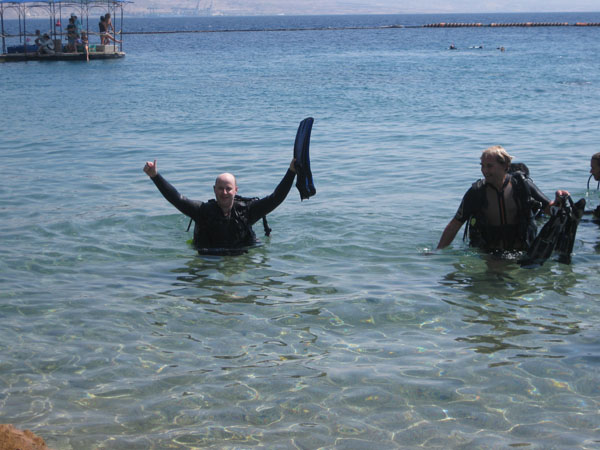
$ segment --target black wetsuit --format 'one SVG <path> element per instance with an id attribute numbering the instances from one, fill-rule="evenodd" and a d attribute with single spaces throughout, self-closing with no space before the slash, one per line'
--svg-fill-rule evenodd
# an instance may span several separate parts
<path id="1" fill-rule="evenodd" d="M 283 202 L 290 190 L 296 174 L 289 169 L 273 193 L 261 199 L 246 201 L 235 201 L 230 215 L 226 217 L 215 200 L 204 202 L 191 200 L 179 194 L 177 190 L 159 174 L 151 178 L 164 197 L 180 211 L 194 220 L 194 246 L 198 249 L 232 249 L 246 247 L 257 243 L 256 237 L 252 229 L 252 225 L 264 216 L 272 211 Z"/>
<path id="2" fill-rule="evenodd" d="M 462 223 L 469 220 L 469 236 L 471 245 L 489 250 L 526 250 L 533 240 L 537 232 L 532 202 L 538 202 L 542 209 L 549 205 L 549 200 L 530 179 L 520 174 L 512 175 L 508 174 L 501 191 L 481 180 L 473 184 L 464 196 L 454 218 Z"/>

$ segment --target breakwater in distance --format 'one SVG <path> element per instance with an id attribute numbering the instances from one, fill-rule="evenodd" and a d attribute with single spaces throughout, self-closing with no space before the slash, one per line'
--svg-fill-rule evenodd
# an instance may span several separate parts
<path id="1" fill-rule="evenodd" d="M 546 27 L 569 26 L 600 26 L 600 22 L 578 22 L 574 23 L 562 22 L 527 22 L 505 23 L 492 23 L 488 24 L 478 23 L 448 23 L 442 22 L 440 23 L 436 23 L 418 26 L 422 28 L 449 28 L 480 27 Z"/>
<path id="2" fill-rule="evenodd" d="M 584 27 L 596 27 L 600 26 L 600 22 L 578 22 L 574 23 L 564 22 L 526 22 L 492 23 L 486 24 L 478 22 L 476 23 L 452 22 L 441 22 L 421 25 L 394 25 L 372 26 L 358 27 L 354 26 L 344 27 L 314 27 L 308 28 L 302 27 L 266 29 L 262 28 L 234 29 L 208 30 L 165 30 L 155 31 L 151 30 L 135 31 L 124 31 L 120 34 L 129 35 L 158 34 L 202 33 L 250 32 L 257 32 L 261 31 L 268 32 L 318 31 L 331 30 L 331 31 L 348 30 L 365 30 L 393 28 L 449 28 L 486 27 L 565 27 L 569 26 Z"/>
<path id="3" fill-rule="evenodd" d="M 405 28 L 466 28 L 471 27 L 475 28 L 494 27 L 565 27 L 569 26 L 584 27 L 596 27 L 600 26 L 600 22 L 579 22 L 575 23 L 561 22 L 529 22 L 507 23 L 492 23 L 488 24 L 478 23 L 464 23 L 460 22 L 452 23 L 441 22 L 422 25 L 390 25 L 358 27 L 354 26 L 343 27 L 316 27 L 306 28 L 302 27 L 286 28 L 258 28 L 236 29 L 204 30 L 152 30 L 130 31 L 120 31 L 119 34 L 124 35 L 176 34 L 197 33 L 219 33 L 260 32 L 283 32 L 306 31 L 318 31 L 363 30 Z M 20 34 L 10 34 L 6 33 L 4 37 L 18 37 Z M 27 33 L 26 36 L 34 36 L 34 33 Z M 66 35 L 66 33 L 57 33 L 57 35 Z"/>

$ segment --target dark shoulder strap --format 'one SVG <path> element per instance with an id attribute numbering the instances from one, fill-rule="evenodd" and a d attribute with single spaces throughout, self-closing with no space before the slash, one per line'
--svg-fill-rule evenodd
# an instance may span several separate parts
<path id="1" fill-rule="evenodd" d="M 486 189 L 486 185 L 483 179 L 478 180 L 472 184 L 472 187 L 477 194 L 478 195 L 478 199 L 481 203 L 482 206 L 485 206 L 487 203 Z"/>
<path id="2" fill-rule="evenodd" d="M 513 184 L 516 193 L 521 201 L 525 203 L 529 202 L 531 195 L 529 185 L 526 181 L 526 175 L 519 171 L 510 174 Z"/>
<path id="3" fill-rule="evenodd" d="M 236 194 L 235 199 L 235 200 L 241 203 L 249 203 L 254 201 L 259 200 L 259 197 L 245 197 L 237 195 Z M 269 226 L 265 214 L 262 218 L 263 228 L 266 236 L 270 236 L 270 234 L 272 230 Z"/>
<path id="4" fill-rule="evenodd" d="M 214 207 L 215 203 L 216 205 L 216 200 L 214 199 L 210 199 L 202 204 L 201 206 L 201 210 L 208 207 Z M 186 232 L 189 232 L 193 220 L 191 217 L 187 227 Z"/>
<path id="5" fill-rule="evenodd" d="M 486 189 L 485 183 L 483 179 L 479 179 L 473 183 L 471 189 L 475 193 L 475 197 L 477 201 L 482 207 L 487 204 Z M 465 227 L 463 235 L 463 241 L 465 241 L 469 235 L 472 225 L 471 220 L 472 222 L 473 215 L 467 218 L 465 223 Z"/>

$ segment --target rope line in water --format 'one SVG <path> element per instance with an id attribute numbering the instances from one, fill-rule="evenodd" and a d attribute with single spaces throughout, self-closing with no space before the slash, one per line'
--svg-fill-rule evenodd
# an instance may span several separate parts
<path id="1" fill-rule="evenodd" d="M 476 23 L 453 23 L 439 22 L 416 27 L 433 28 L 453 28 L 476 27 L 549 27 L 572 26 L 600 26 L 600 23 L 576 22 L 578 23 L 571 24 L 567 22 L 530 22 L 508 23 L 492 23 L 488 24 Z"/>
<path id="2" fill-rule="evenodd" d="M 234 29 L 212 30 L 176 30 L 154 31 L 137 31 L 127 32 L 123 31 L 122 34 L 169 34 L 192 33 L 224 33 L 247 32 L 286 32 L 309 31 L 333 31 L 356 30 L 367 30 L 393 28 L 403 28 L 403 26 L 374 26 L 372 27 L 321 27 L 299 28 L 283 28 L 261 29 Z"/>
<path id="3" fill-rule="evenodd" d="M 115 34 L 130 35 L 171 34 L 208 33 L 267 32 L 287 32 L 310 31 L 334 31 L 357 30 L 395 29 L 402 28 L 458 28 L 511 27 L 563 27 L 567 26 L 582 27 L 600 27 L 600 22 L 579 22 L 571 24 L 566 22 L 534 22 L 512 23 L 492 23 L 488 24 L 476 23 L 451 23 L 442 22 L 422 25 L 391 25 L 377 26 L 355 27 L 320 27 L 298 28 L 247 29 L 200 30 L 173 30 L 151 31 L 121 31 Z M 18 37 L 21 35 L 14 35 L 6 34 L 1 37 Z M 88 35 L 95 35 L 100 33 L 89 31 Z M 34 36 L 31 33 L 26 36 Z M 63 35 L 67 33 L 56 33 Z"/>
<path id="4" fill-rule="evenodd" d="M 453 28 L 476 27 L 537 27 L 560 26 L 600 26 L 600 23 L 587 23 L 579 22 L 572 24 L 564 22 L 550 23 L 546 22 L 534 23 L 536 22 L 514 23 L 493 23 L 489 24 L 475 23 L 443 23 L 439 23 L 420 25 L 390 25 L 378 26 L 356 27 L 321 27 L 299 28 L 284 28 L 262 29 L 241 29 L 237 30 L 233 29 L 215 30 L 179 30 L 157 31 L 142 31 L 124 32 L 121 34 L 169 34 L 192 33 L 215 33 L 238 32 L 286 32 L 309 31 L 329 31 L 362 30 L 392 29 L 403 28 Z"/>

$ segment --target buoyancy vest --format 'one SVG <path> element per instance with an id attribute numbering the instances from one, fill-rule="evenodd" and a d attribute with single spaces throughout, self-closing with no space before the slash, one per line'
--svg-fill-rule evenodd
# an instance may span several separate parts
<path id="1" fill-rule="evenodd" d="M 236 195 L 230 215 L 227 217 L 224 216 L 216 200 L 212 199 L 202 204 L 200 211 L 201 220 L 195 221 L 194 230 L 194 246 L 198 249 L 226 249 L 247 247 L 255 245 L 258 241 L 249 221 L 249 204 L 258 199 L 258 197 L 253 198 L 243 197 Z M 265 235 L 269 236 L 271 231 L 269 227 L 265 216 L 263 216 L 263 226 L 265 231 Z M 192 220 L 188 226 L 189 231 Z"/>
<path id="2" fill-rule="evenodd" d="M 472 184 L 472 189 L 476 192 L 477 205 L 473 214 L 468 218 L 463 239 L 468 235 L 471 246 L 490 249 L 492 243 L 501 240 L 509 243 L 510 248 L 504 248 L 504 250 L 527 250 L 537 235 L 537 227 L 535 221 L 535 212 L 540 209 L 540 204 L 532 198 L 531 192 L 526 176 L 523 172 L 517 171 L 508 174 L 513 190 L 513 197 L 518 207 L 518 224 L 494 226 L 489 225 L 483 210 L 487 207 L 486 183 L 481 179 Z"/>

